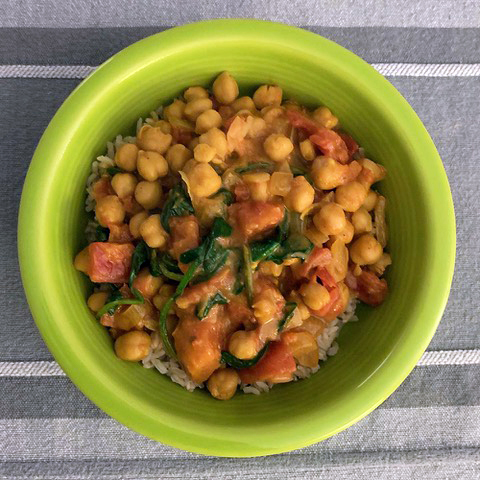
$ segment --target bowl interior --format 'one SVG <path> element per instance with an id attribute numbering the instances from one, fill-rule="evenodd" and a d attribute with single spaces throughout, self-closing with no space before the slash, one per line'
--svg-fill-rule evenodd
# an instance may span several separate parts
<path id="1" fill-rule="evenodd" d="M 137 431 L 168 444 L 196 452 L 232 456 L 264 455 L 300 447 L 327 437 L 358 420 L 385 399 L 407 375 L 427 345 L 440 318 L 450 287 L 454 253 L 454 224 L 451 197 L 442 164 L 426 131 L 410 107 L 389 83 L 353 54 L 318 36 L 289 27 L 254 21 L 213 21 L 177 28 L 141 41 L 112 58 L 77 89 L 57 113 L 41 141 L 29 171 L 22 199 L 19 231 L 21 267 L 28 299 L 39 327 L 51 351 L 74 382 L 106 412 Z M 219 402 L 200 390 L 191 394 L 156 372 L 118 360 L 113 352 L 111 339 L 86 308 L 85 299 L 90 287 L 84 277 L 73 270 L 72 258 L 83 245 L 85 183 L 93 159 L 105 151 L 105 143 L 119 133 L 133 133 L 137 119 L 180 93 L 187 85 L 210 85 L 215 75 L 228 69 L 237 79 L 245 94 L 261 83 L 277 83 L 284 88 L 285 96 L 309 105 L 327 104 L 366 151 L 369 157 L 386 166 L 389 173 L 381 188 L 388 200 L 389 246 L 394 262 L 387 276 L 391 290 L 388 300 L 378 309 L 359 307 L 360 321 L 346 326 L 339 337 L 340 350 L 311 379 L 280 386 L 261 396 L 239 395 L 229 402 Z"/>

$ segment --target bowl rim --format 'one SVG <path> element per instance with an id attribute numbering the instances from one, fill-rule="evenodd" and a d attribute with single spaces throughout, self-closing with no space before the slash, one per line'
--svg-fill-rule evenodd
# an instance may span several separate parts
<path id="1" fill-rule="evenodd" d="M 45 131 L 34 154 L 23 188 L 19 214 L 18 233 L 19 260 L 23 284 L 31 311 L 41 335 L 60 366 L 80 390 L 106 413 L 137 432 L 161 442 L 187 451 L 210 455 L 234 457 L 249 457 L 286 452 L 309 445 L 329 437 L 357 422 L 377 407 L 401 384 L 414 367 L 427 347 L 439 323 L 448 298 L 455 262 L 455 220 L 452 197 L 446 174 L 439 155 L 428 133 L 413 109 L 398 91 L 372 67 L 355 54 L 328 39 L 302 29 L 278 23 L 249 19 L 218 19 L 193 23 L 171 29 L 145 38 L 125 48 L 106 61 L 78 85 L 61 106 Z M 422 325 L 401 339 L 394 353 L 384 363 L 389 368 L 380 368 L 368 386 L 371 391 L 370 403 L 355 409 L 353 414 L 335 429 L 316 437 L 282 441 L 277 446 L 269 446 L 258 453 L 253 446 L 230 446 L 220 445 L 220 438 L 215 447 L 202 445 L 201 437 L 189 438 L 159 422 L 156 428 L 144 422 L 132 420 L 132 411 L 124 408 L 124 401 L 117 399 L 112 390 L 109 397 L 91 387 L 91 379 L 84 366 L 78 366 L 63 349 L 42 318 L 49 296 L 37 291 L 38 281 L 42 276 L 40 264 L 33 259 L 31 252 L 35 251 L 35 237 L 30 234 L 33 225 L 41 226 L 38 213 L 32 206 L 43 193 L 40 188 L 42 175 L 48 157 L 53 158 L 52 149 L 57 148 L 57 156 L 61 159 L 62 155 L 60 145 L 67 140 L 77 126 L 68 125 L 60 131 L 54 129 L 54 118 L 58 122 L 70 112 L 83 108 L 74 101 L 81 91 L 106 87 L 109 71 L 116 72 L 127 55 L 130 69 L 141 66 L 148 56 L 148 47 L 162 43 L 174 42 L 177 48 L 186 49 L 200 37 L 218 36 L 236 38 L 241 35 L 259 39 L 258 35 L 282 45 L 285 36 L 297 48 L 314 55 L 317 49 L 329 52 L 346 71 L 368 80 L 380 95 L 388 95 L 392 108 L 401 110 L 403 121 L 407 120 L 410 131 L 415 131 L 416 140 L 414 148 L 416 156 L 428 155 L 434 164 L 435 190 L 442 193 L 443 202 L 438 209 L 432 212 L 432 222 L 436 225 L 442 225 L 446 233 L 442 237 L 434 236 L 431 241 L 441 246 L 445 254 L 444 258 L 433 261 L 442 263 L 441 271 L 443 275 L 433 279 L 429 288 L 435 291 L 437 303 L 429 307 L 430 316 L 422 320 Z M 426 185 L 432 195 L 433 186 Z"/>

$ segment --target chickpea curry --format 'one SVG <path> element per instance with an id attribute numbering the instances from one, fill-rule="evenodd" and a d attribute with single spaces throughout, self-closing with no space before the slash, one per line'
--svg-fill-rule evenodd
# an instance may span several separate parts
<path id="1" fill-rule="evenodd" d="M 89 190 L 95 203 L 95 240 L 77 254 L 73 264 L 97 286 L 86 303 L 113 337 L 115 354 L 124 361 L 139 362 L 152 353 L 152 338 L 157 335 L 168 358 L 176 360 L 194 383 L 205 384 L 212 396 L 225 400 L 233 397 L 239 385 L 272 384 L 292 381 L 299 366 L 315 370 L 319 362 L 318 336 L 357 299 L 373 307 L 382 303 L 387 294 L 387 283 L 383 275 L 391 260 L 386 248 L 385 198 L 371 187 L 386 176 L 385 168 L 369 159 L 351 136 L 343 131 L 331 111 L 324 106 L 310 110 L 284 98 L 280 86 L 262 85 L 250 96 L 240 96 L 236 80 L 226 71 L 214 80 L 211 91 L 198 85 L 188 88 L 156 117 L 141 125 L 132 141 L 117 146 L 111 167 L 100 172 Z"/>

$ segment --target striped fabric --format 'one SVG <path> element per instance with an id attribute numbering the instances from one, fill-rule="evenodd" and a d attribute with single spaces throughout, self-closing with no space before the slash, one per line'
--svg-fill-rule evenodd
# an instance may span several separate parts
<path id="1" fill-rule="evenodd" d="M 476 0 L 438 0 L 382 2 L 371 0 L 263 0 L 224 1 L 218 0 L 144 0 L 136 3 L 124 0 L 3 0 L 0 4 L 0 192 L 0 268 L 3 273 L 0 294 L 0 479 L 147 479 L 151 478 L 260 479 L 306 478 L 365 479 L 480 479 L 480 298 L 476 290 L 480 282 L 480 202 L 478 150 L 480 107 L 480 3 Z M 106 416 L 75 388 L 55 362 L 37 332 L 23 294 L 16 255 L 16 220 L 22 184 L 34 149 L 52 115 L 80 80 L 115 52 L 136 40 L 178 24 L 212 17 L 254 17 L 286 22 L 324 35 L 357 53 L 383 74 L 400 90 L 421 117 L 439 149 L 451 184 L 457 215 L 458 244 L 456 270 L 451 295 L 443 320 L 429 348 L 407 380 L 384 404 L 355 426 L 319 444 L 287 454 L 255 459 L 222 459 L 191 454 L 167 447 L 138 435 Z"/>

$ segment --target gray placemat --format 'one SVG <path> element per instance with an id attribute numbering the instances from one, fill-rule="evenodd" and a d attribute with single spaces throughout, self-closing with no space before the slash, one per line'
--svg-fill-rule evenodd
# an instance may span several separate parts
<path id="1" fill-rule="evenodd" d="M 0 478 L 116 479 L 121 478 L 216 478 L 455 479 L 478 479 L 480 475 L 480 350 L 480 298 L 476 291 L 480 281 L 480 256 L 478 246 L 480 236 L 478 142 L 480 110 L 480 6 L 476 0 L 415 2 L 333 1 L 254 1 L 230 2 L 198 0 L 164 1 L 146 0 L 134 5 L 126 0 L 73 1 L 3 0 L 0 5 L 0 201 L 0 267 L 2 271 L 0 298 Z M 29 313 L 19 276 L 16 248 L 16 225 L 21 188 L 34 148 L 53 114 L 83 76 L 114 53 L 134 41 L 177 24 L 205 18 L 238 16 L 270 19 L 299 25 L 336 41 L 375 65 L 404 95 L 422 119 L 439 149 L 451 184 L 456 211 L 458 239 L 456 270 L 450 299 L 439 329 L 421 363 L 385 403 L 357 425 L 319 444 L 295 452 L 257 459 L 221 459 L 190 454 L 159 444 L 130 431 L 98 410 L 63 374 L 44 345 Z"/>

